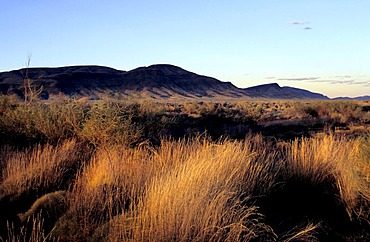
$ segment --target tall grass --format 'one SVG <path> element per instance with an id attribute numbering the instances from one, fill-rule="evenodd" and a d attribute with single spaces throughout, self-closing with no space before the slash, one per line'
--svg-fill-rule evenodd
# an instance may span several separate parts
<path id="1" fill-rule="evenodd" d="M 265 236 L 273 236 L 271 228 L 263 223 L 263 216 L 259 214 L 256 207 L 252 205 L 245 205 L 248 201 L 246 194 L 254 190 L 257 182 L 255 178 L 260 174 L 261 184 L 268 184 L 270 180 L 263 164 L 255 163 L 256 153 L 251 152 L 249 148 L 240 142 L 225 141 L 216 143 L 201 139 L 196 139 L 188 143 L 184 141 L 176 142 L 164 142 L 155 156 L 155 160 L 168 164 L 173 163 L 173 158 L 179 158 L 174 165 L 168 166 L 166 172 L 159 172 L 138 202 L 130 212 L 122 214 L 110 238 L 112 240 L 161 241 L 216 241 L 250 239 Z"/>
<path id="2" fill-rule="evenodd" d="M 163 139 L 160 146 L 154 148 L 144 143 L 135 148 L 124 145 L 109 145 L 98 148 L 90 160 L 82 164 L 66 197 L 67 212 L 61 216 L 53 229 L 51 238 L 67 241 L 81 241 L 93 239 L 115 241 L 129 240 L 140 241 L 265 241 L 327 238 L 321 234 L 328 234 L 329 238 L 368 238 L 369 234 L 364 232 L 369 225 L 369 204 L 368 157 L 362 151 L 365 139 L 355 139 L 351 140 L 339 139 L 329 135 L 322 138 L 300 139 L 279 146 L 263 141 L 263 136 L 248 136 L 244 141 L 220 140 L 215 142 L 207 138 L 195 138 L 176 141 Z M 72 156 L 75 144 L 73 140 L 52 149 L 48 144 L 42 148 L 37 148 L 29 155 L 35 159 L 25 164 L 12 162 L 5 168 L 2 183 L 3 192 L 8 190 L 7 194 L 19 194 L 31 189 L 53 187 L 64 172 L 58 165 L 61 160 L 56 158 Z M 46 167 L 42 157 L 47 154 L 49 158 L 56 157 L 50 167 Z"/>
<path id="3" fill-rule="evenodd" d="M 20 233 L 19 236 L 27 236 L 35 232 L 29 227 L 31 223 L 41 225 L 46 217 L 41 216 L 49 213 L 46 211 L 39 215 L 35 214 L 42 208 L 51 208 L 50 212 L 60 208 L 50 206 L 38 198 L 46 194 L 59 190 L 67 189 L 73 182 L 73 178 L 77 172 L 82 163 L 81 159 L 89 153 L 86 149 L 83 155 L 81 147 L 75 140 L 66 140 L 58 145 L 37 145 L 33 148 L 17 151 L 13 149 L 9 149 L 10 153 L 5 156 L 6 161 L 2 170 L 0 188 L 0 212 L 2 215 L 0 218 L 0 236 L 3 236 L 6 224 L 13 224 L 13 235 Z M 27 212 L 27 217 L 33 218 L 34 222 L 27 222 L 22 225 L 17 215 Z M 52 217 L 46 223 L 56 220 L 58 218 Z M 40 229 L 36 234 L 42 233 Z M 50 227 L 49 223 L 44 227 Z M 38 227 L 33 228 L 38 230 Z"/>
<path id="4" fill-rule="evenodd" d="M 19 229 L 14 227 L 14 224 L 7 224 L 8 228 L 8 235 L 6 240 L 5 238 L 5 242 L 32 242 L 49 241 L 49 237 L 45 236 L 43 228 L 44 224 L 43 220 L 42 219 L 39 215 L 35 215 L 35 216 L 28 220 L 27 219 L 26 225 L 21 226 Z"/>
<path id="5" fill-rule="evenodd" d="M 82 167 L 81 172 L 77 175 L 75 183 L 70 193 L 67 197 L 69 210 L 65 216 L 60 219 L 55 232 L 67 240 L 77 240 L 91 236 L 95 229 L 121 212 L 123 209 L 128 207 L 132 201 L 144 193 L 145 188 L 156 169 L 151 160 L 149 153 L 142 149 L 133 149 L 122 145 L 120 146 L 109 146 L 98 149 L 89 163 Z"/>
<path id="6" fill-rule="evenodd" d="M 334 183 L 335 189 L 339 190 L 340 200 L 344 205 L 349 217 L 360 216 L 361 210 L 360 204 L 362 200 L 370 201 L 370 194 L 369 183 L 363 178 L 369 175 L 369 161 L 360 156 L 362 142 L 361 139 L 354 140 L 350 140 L 342 138 L 336 139 L 331 135 L 318 139 L 303 139 L 292 142 L 287 151 L 287 173 L 307 179 L 307 182 L 311 184 L 321 184 L 329 181 Z"/>
<path id="7" fill-rule="evenodd" d="M 15 199 L 20 196 L 29 194 L 33 192 L 37 194 L 54 189 L 60 189 L 63 184 L 63 179 L 67 178 L 69 172 L 78 165 L 80 153 L 79 146 L 75 140 L 68 140 L 57 146 L 47 145 L 43 146 L 39 145 L 32 149 L 28 149 L 22 152 L 16 152 L 9 158 L 2 172 L 0 188 L 0 198 L 9 197 Z"/>

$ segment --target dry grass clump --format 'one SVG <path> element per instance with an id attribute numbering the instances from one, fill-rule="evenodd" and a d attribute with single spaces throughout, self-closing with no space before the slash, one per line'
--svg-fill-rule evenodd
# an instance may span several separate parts
<path id="1" fill-rule="evenodd" d="M 361 139 L 352 140 L 341 138 L 336 138 L 332 135 L 328 135 L 321 138 L 304 138 L 287 144 L 283 153 L 284 160 L 276 182 L 278 186 L 273 189 L 263 210 L 269 221 L 278 233 L 284 230 L 308 219 L 317 223 L 321 223 L 322 234 L 328 234 L 321 239 L 342 239 L 350 234 L 363 233 L 359 231 L 362 226 L 369 228 L 369 218 L 370 184 L 364 177 L 368 176 L 369 172 L 367 165 L 369 161 L 360 157 Z"/>
<path id="2" fill-rule="evenodd" d="M 75 140 L 67 140 L 57 146 L 47 145 L 43 146 L 39 145 L 32 149 L 28 149 L 23 152 L 18 152 L 8 159 L 6 165 L 3 169 L 0 188 L 0 199 L 9 196 L 15 199 L 25 193 L 36 192 L 37 194 L 54 189 L 60 189 L 68 175 L 74 167 L 78 166 L 80 154 L 80 147 Z"/>
<path id="3" fill-rule="evenodd" d="M 370 201 L 370 190 L 369 183 L 362 177 L 369 174 L 368 166 L 369 161 L 360 157 L 360 148 L 362 144 L 360 139 L 354 140 L 349 140 L 342 138 L 336 139 L 331 135 L 318 139 L 305 139 L 294 141 L 287 152 L 287 162 L 289 169 L 289 173 L 306 178 L 310 184 L 319 184 L 328 179 L 332 179 L 336 190 L 338 189 L 341 201 L 344 204 L 349 217 L 358 216 L 358 203 L 363 199 Z"/>
<path id="4" fill-rule="evenodd" d="M 174 157 L 184 157 L 183 162 L 178 162 L 166 172 L 155 177 L 145 194 L 131 212 L 122 214 L 121 221 L 110 236 L 111 240 L 158 241 L 233 241 L 275 237 L 271 228 L 263 223 L 263 216 L 259 214 L 257 208 L 251 204 L 247 205 L 249 200 L 249 195 L 256 189 L 257 183 L 267 189 L 272 181 L 266 163 L 257 162 L 257 153 L 251 151 L 249 146 L 241 142 L 226 141 L 214 143 L 207 140 L 197 139 L 187 144 L 183 142 L 171 142 L 172 149 L 166 149 L 164 158 L 160 148 L 156 155 L 160 161 L 167 163 Z M 166 156 L 169 151 L 174 155 Z"/>
<path id="5" fill-rule="evenodd" d="M 305 225 L 297 225 L 296 227 L 289 231 L 285 232 L 279 239 L 279 241 L 289 242 L 298 241 L 304 241 L 317 242 L 321 241 L 317 238 L 317 230 L 320 229 L 320 223 L 316 224 L 309 223 Z"/>
<path id="6" fill-rule="evenodd" d="M 134 206 L 145 193 L 147 188 L 151 183 L 153 177 L 165 174 L 177 164 L 182 162 L 192 149 L 192 145 L 186 146 L 186 141 L 180 141 L 180 146 L 176 142 L 162 141 L 160 148 L 156 150 L 144 143 L 135 148 L 130 148 L 124 145 L 109 145 L 103 146 L 97 149 L 96 153 L 88 164 L 82 168 L 82 172 L 78 175 L 74 186 L 68 197 L 69 211 L 58 221 L 54 234 L 63 240 L 79 240 L 92 236 L 94 231 L 119 214 L 130 207 Z"/>
<path id="7" fill-rule="evenodd" d="M 73 179 L 81 163 L 82 154 L 80 145 L 74 140 L 67 140 L 57 146 L 49 145 L 38 145 L 32 148 L 27 149 L 23 151 L 17 151 L 13 150 L 7 157 L 6 163 L 2 171 L 0 183 L 0 212 L 2 215 L 0 218 L 0 236 L 4 235 L 5 226 L 9 221 L 13 221 L 16 228 L 23 226 L 16 214 L 27 212 L 37 199 L 45 194 L 59 190 L 67 189 L 73 183 Z M 54 217 L 50 220 L 56 220 Z"/>
<path id="8" fill-rule="evenodd" d="M 359 148 L 358 153 L 359 151 L 359 158 L 362 162 L 362 166 L 360 166 L 360 173 L 364 180 L 365 180 L 370 183 L 370 135 L 366 137 L 361 139 L 361 145 L 357 148 Z"/>
<path id="9" fill-rule="evenodd" d="M 106 146 L 99 147 L 90 162 L 83 167 L 81 173 L 77 175 L 76 181 L 71 192 L 67 197 L 69 210 L 65 216 L 61 218 L 57 225 L 55 232 L 60 238 L 68 240 L 77 240 L 90 237 L 96 228 L 115 216 L 130 205 L 136 199 L 143 194 L 148 183 L 157 170 L 161 170 L 160 165 L 153 162 L 150 153 L 143 147 L 135 149 L 122 145 Z"/>

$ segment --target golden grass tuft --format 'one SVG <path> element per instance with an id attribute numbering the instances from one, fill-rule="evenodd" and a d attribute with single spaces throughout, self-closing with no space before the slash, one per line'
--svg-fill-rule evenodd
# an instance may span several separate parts
<path id="1" fill-rule="evenodd" d="M 316 238 L 317 233 L 316 230 L 320 228 L 320 223 L 316 224 L 315 224 L 310 223 L 305 226 L 298 226 L 293 229 L 292 230 L 285 233 L 280 239 L 280 240 L 285 242 L 302 241 L 318 242 L 319 241 L 317 237 Z"/>
<path id="2" fill-rule="evenodd" d="M 364 179 L 369 173 L 369 161 L 360 156 L 362 143 L 361 139 L 354 139 L 336 138 L 332 135 L 327 135 L 322 138 L 310 139 L 306 138 L 292 142 L 287 151 L 287 162 L 288 168 L 287 172 L 299 176 L 308 178 L 309 184 L 318 184 L 322 183 L 331 176 L 335 180 L 333 185 L 339 190 L 340 199 L 346 207 L 347 212 L 350 217 L 359 215 L 361 209 L 358 207 L 362 200 L 370 201 L 370 191 L 369 182 Z"/>
<path id="3" fill-rule="evenodd" d="M 168 149 L 168 143 L 164 153 L 159 150 L 156 156 L 161 162 L 170 163 L 166 160 L 175 157 L 184 157 L 183 162 L 177 163 L 165 173 L 155 177 L 143 197 L 130 213 L 123 213 L 122 222 L 118 224 L 117 228 L 121 233 L 118 240 L 153 241 L 230 241 L 247 240 L 264 236 L 274 236 L 271 228 L 263 223 L 263 217 L 254 205 L 246 205 L 248 201 L 248 194 L 254 190 L 257 182 L 266 185 L 270 180 L 261 180 L 269 177 L 265 164 L 256 162 L 257 155 L 241 142 L 225 141 L 214 143 L 204 139 L 196 139 L 187 144 L 183 141 L 177 142 L 171 142 L 172 149 Z M 116 240 L 117 234 L 113 233 Z M 170 152 L 172 156 L 166 156 Z"/>
<path id="4" fill-rule="evenodd" d="M 144 193 L 145 189 L 157 170 L 160 170 L 159 165 L 153 164 L 150 152 L 143 147 L 134 149 L 123 145 L 107 145 L 99 148 L 91 159 L 91 161 L 83 167 L 77 177 L 71 192 L 67 197 L 69 210 L 67 215 L 57 224 L 57 233 L 62 235 L 71 230 L 68 235 L 68 240 L 75 240 L 82 237 L 88 237 L 92 235 L 95 229 L 127 208 L 132 202 Z M 70 220 L 71 217 L 80 218 L 74 222 L 62 220 Z"/>
<path id="5" fill-rule="evenodd" d="M 25 193 L 31 192 L 42 193 L 46 190 L 58 189 L 59 185 L 61 185 L 65 175 L 78 163 L 79 153 L 79 146 L 75 140 L 67 140 L 57 146 L 47 145 L 43 146 L 39 145 L 33 148 L 15 154 L 7 160 L 6 166 L 3 168 L 1 185 L 0 186 L 0 199 L 6 196 L 10 196 L 15 199 Z"/>

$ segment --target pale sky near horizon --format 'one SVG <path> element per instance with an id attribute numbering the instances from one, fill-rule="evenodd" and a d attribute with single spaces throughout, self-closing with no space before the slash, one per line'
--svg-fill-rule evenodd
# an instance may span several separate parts
<path id="1" fill-rule="evenodd" d="M 275 82 L 282 86 L 291 86 L 321 93 L 330 97 L 370 95 L 370 0 L 312 0 L 308 1 L 290 0 L 259 0 L 251 1 L 243 0 L 227 1 L 175 0 L 171 1 L 127 0 L 67 0 L 59 1 L 37 0 L 2 0 L 0 14 L 0 71 L 6 71 L 25 67 L 29 55 L 31 55 L 31 67 L 50 67 L 74 65 L 101 65 L 127 71 L 142 66 L 157 64 L 173 64 L 198 74 L 214 77 L 222 81 L 229 81 L 240 88 Z"/>

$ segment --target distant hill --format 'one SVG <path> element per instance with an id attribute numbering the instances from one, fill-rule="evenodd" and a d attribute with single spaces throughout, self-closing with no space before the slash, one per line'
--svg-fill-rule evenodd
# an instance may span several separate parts
<path id="1" fill-rule="evenodd" d="M 128 71 L 124 71 L 102 66 L 74 66 L 51 68 L 35 68 L 23 69 L 0 73 L 0 94 L 15 94 L 22 97 L 23 93 L 23 83 L 24 77 L 27 72 L 35 87 L 43 86 L 43 91 L 41 98 L 45 99 L 60 94 L 69 96 L 80 97 L 87 96 L 94 99 L 106 95 L 125 97 L 146 97 L 159 99 L 180 98 L 261 98 L 286 99 L 328 99 L 325 95 L 291 87 L 280 87 L 277 83 L 263 85 L 247 88 L 239 88 L 228 82 L 223 82 L 211 77 L 204 76 L 193 73 L 176 66 L 165 64 L 159 64 L 146 67 L 141 67 Z"/>
<path id="2" fill-rule="evenodd" d="M 368 95 L 364 96 L 354 97 L 337 97 L 332 99 L 335 100 L 357 100 L 364 101 L 368 101 L 370 100 L 370 96 Z"/>
<path id="3" fill-rule="evenodd" d="M 280 87 L 277 83 L 274 83 L 270 84 L 266 84 L 243 89 L 249 97 L 260 98 L 287 99 L 329 99 L 329 98 L 323 95 L 318 93 L 314 93 L 303 89 L 301 89 L 290 87 Z"/>

